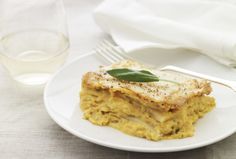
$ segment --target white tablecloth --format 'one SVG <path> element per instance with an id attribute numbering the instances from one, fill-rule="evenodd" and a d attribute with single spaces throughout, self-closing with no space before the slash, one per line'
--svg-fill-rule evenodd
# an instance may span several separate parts
<path id="1" fill-rule="evenodd" d="M 202 148 L 183 152 L 156 154 L 135 153 L 116 150 L 96 145 L 75 137 L 61 128 L 55 123 L 50 118 L 44 108 L 42 88 L 36 88 L 24 87 L 15 83 L 6 73 L 1 67 L 0 70 L 0 151 L 0 159 L 68 159 L 130 159 L 172 159 L 170 158 L 179 159 L 235 159 L 236 153 L 236 134 L 218 143 Z M 93 21 L 92 14 L 92 10 L 97 6 L 100 1 L 92 0 L 65 0 L 65 4 L 67 12 L 71 44 L 70 54 L 68 60 L 69 61 L 93 49 L 97 43 L 107 35 L 103 34 Z"/>

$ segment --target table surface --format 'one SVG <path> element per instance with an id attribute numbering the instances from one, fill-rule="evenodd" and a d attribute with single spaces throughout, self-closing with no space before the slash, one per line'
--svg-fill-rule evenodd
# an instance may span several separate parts
<path id="1" fill-rule="evenodd" d="M 236 159 L 236 134 L 235 134 L 220 142 L 209 146 L 193 150 L 171 153 L 154 153 L 150 154 L 146 153 L 139 153 L 122 151 L 104 147 L 93 144 L 76 137 L 67 132 L 57 125 L 49 116 L 44 108 L 43 97 L 43 88 L 35 88 L 23 86 L 16 83 L 7 75 L 3 68 L 0 68 L 0 144 L 0 158 L 3 159 L 42 159 L 73 159 L 77 158 L 82 159 L 147 159 L 169 159 L 173 158 L 178 159 Z M 65 5 L 67 13 L 71 45 L 70 54 L 67 61 L 69 61 L 80 55 L 90 51 L 95 47 L 97 43 L 107 36 L 100 29 L 93 20 L 92 13 L 93 9 L 100 3 L 100 0 L 65 0 Z"/>

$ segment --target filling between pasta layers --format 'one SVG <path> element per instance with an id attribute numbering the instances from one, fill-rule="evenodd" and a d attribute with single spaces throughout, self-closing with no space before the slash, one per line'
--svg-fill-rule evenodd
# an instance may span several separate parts
<path id="1" fill-rule="evenodd" d="M 93 72 L 89 72 L 84 75 L 82 85 L 82 89 L 80 93 L 80 106 L 84 114 L 84 118 L 97 125 L 106 126 L 110 126 L 119 130 L 127 134 L 157 141 L 157 140 L 183 138 L 194 135 L 194 123 L 205 114 L 213 109 L 215 105 L 215 101 L 213 97 L 208 96 L 211 91 L 211 87 L 208 81 L 198 79 L 194 79 L 183 75 L 165 72 L 151 71 L 161 77 L 171 79 L 181 84 L 178 85 L 166 82 L 149 82 L 145 83 L 120 81 L 112 77 L 106 73 L 106 69 L 117 68 L 122 68 L 143 69 L 143 66 L 133 61 L 123 61 L 108 67 L 104 67 L 97 71 Z"/>

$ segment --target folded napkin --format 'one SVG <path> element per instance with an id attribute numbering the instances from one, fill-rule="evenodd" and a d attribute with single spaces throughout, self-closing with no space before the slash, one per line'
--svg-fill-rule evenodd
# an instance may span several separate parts
<path id="1" fill-rule="evenodd" d="M 143 48 L 152 47 L 156 47 L 170 49 L 181 48 L 192 49 L 209 56 L 221 63 L 227 65 L 236 65 L 236 4 L 230 3 L 229 1 L 199 0 L 105 0 L 94 12 L 95 20 L 104 31 L 111 35 L 115 42 L 126 51 L 131 51 Z"/>

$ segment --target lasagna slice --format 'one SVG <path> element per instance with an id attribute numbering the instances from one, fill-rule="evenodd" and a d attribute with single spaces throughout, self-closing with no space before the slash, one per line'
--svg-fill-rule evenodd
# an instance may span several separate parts
<path id="1" fill-rule="evenodd" d="M 97 71 L 87 73 L 83 76 L 82 83 L 82 89 L 80 93 L 80 106 L 84 114 L 84 118 L 90 121 L 91 123 L 102 126 L 109 126 L 131 135 L 157 141 L 158 140 L 183 138 L 193 136 L 194 132 L 194 123 L 205 114 L 213 109 L 215 105 L 215 101 L 213 97 L 207 95 L 211 94 L 212 89 L 209 82 L 205 80 L 190 77 L 175 73 L 151 70 L 136 62 L 132 61 L 122 61 L 107 67 L 102 67 Z M 180 83 L 177 84 L 164 81 L 152 82 L 132 82 L 119 80 L 109 75 L 106 70 L 115 69 L 116 68 L 144 69 L 149 71 L 163 79 L 171 80 Z"/>

